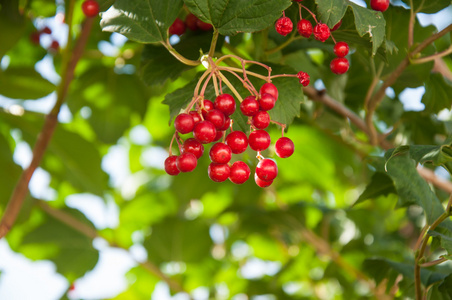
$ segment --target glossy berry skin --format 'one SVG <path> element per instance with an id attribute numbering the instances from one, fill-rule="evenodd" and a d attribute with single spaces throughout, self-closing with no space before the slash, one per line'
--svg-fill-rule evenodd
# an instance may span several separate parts
<path id="1" fill-rule="evenodd" d="M 270 135 L 264 130 L 257 130 L 250 133 L 248 139 L 249 145 L 252 150 L 257 151 L 262 151 L 268 148 L 271 142 Z"/>
<path id="2" fill-rule="evenodd" d="M 214 105 L 212 101 L 206 99 L 204 100 L 203 101 L 203 105 L 202 114 L 205 119 L 207 112 L 213 109 L 214 109 Z"/>
<path id="3" fill-rule="evenodd" d="M 179 171 L 182 172 L 190 172 L 194 170 L 196 168 L 197 164 L 197 160 L 196 156 L 192 153 L 188 152 L 185 152 L 178 156 L 176 160 L 176 165 Z"/>
<path id="4" fill-rule="evenodd" d="M 172 176 L 178 175 L 180 172 L 176 165 L 177 156 L 173 155 L 165 159 L 164 166 L 166 173 Z"/>
<path id="5" fill-rule="evenodd" d="M 205 117 L 206 120 L 211 122 L 215 127 L 217 129 L 219 129 L 223 127 L 226 120 L 226 119 L 225 115 L 219 110 L 217 109 L 213 109 L 209 111 L 208 111 Z"/>
<path id="6" fill-rule="evenodd" d="M 349 52 L 349 47 L 347 43 L 342 41 L 336 43 L 333 49 L 334 52 L 337 57 L 345 57 Z"/>
<path id="7" fill-rule="evenodd" d="M 334 27 L 330 29 L 331 32 L 335 31 L 340 28 L 340 27 L 342 24 L 342 20 L 340 20 L 337 24 L 333 26 Z"/>
<path id="8" fill-rule="evenodd" d="M 242 184 L 248 180 L 251 172 L 249 166 L 245 163 L 241 161 L 238 161 L 234 162 L 230 169 L 230 173 L 229 177 L 230 181 L 234 183 L 235 184 Z"/>
<path id="9" fill-rule="evenodd" d="M 224 136 L 224 132 L 219 130 L 218 129 L 215 137 L 213 141 L 211 142 L 215 142 L 218 141 Z"/>
<path id="10" fill-rule="evenodd" d="M 311 35 L 313 31 L 313 28 L 311 22 L 305 19 L 301 19 L 297 24 L 297 29 L 300 35 L 306 38 L 309 38 Z"/>
<path id="11" fill-rule="evenodd" d="M 176 118 L 174 122 L 174 124 L 176 131 L 182 134 L 185 134 L 193 131 L 195 124 L 193 117 L 189 114 L 185 113 L 180 113 Z"/>
<path id="12" fill-rule="evenodd" d="M 347 72 L 349 68 L 349 63 L 347 59 L 345 58 L 336 58 L 331 61 L 330 66 L 331 71 L 336 74 L 343 74 Z"/>
<path id="13" fill-rule="evenodd" d="M 248 139 L 245 133 L 241 131 L 233 131 L 226 136 L 225 142 L 230 148 L 233 154 L 238 154 L 242 153 L 247 149 L 248 145 Z"/>
<path id="14" fill-rule="evenodd" d="M 189 113 L 193 118 L 195 124 L 203 120 L 201 118 L 197 111 L 190 111 Z"/>
<path id="15" fill-rule="evenodd" d="M 227 163 L 231 160 L 232 154 L 231 148 L 227 145 L 223 143 L 217 143 L 213 145 L 211 149 L 210 148 L 209 156 L 212 162 L 223 164 Z"/>
<path id="16" fill-rule="evenodd" d="M 310 75 L 305 72 L 301 71 L 297 73 L 297 76 L 299 80 L 300 84 L 301 84 L 306 87 L 310 82 Z"/>
<path id="17" fill-rule="evenodd" d="M 217 132 L 215 127 L 211 122 L 207 121 L 202 121 L 198 123 L 194 126 L 193 132 L 194 138 L 203 144 L 207 144 L 212 142 L 216 138 Z"/>
<path id="18" fill-rule="evenodd" d="M 89 18 L 97 16 L 99 13 L 99 5 L 97 1 L 93 0 L 85 0 L 82 4 L 82 10 L 85 16 Z"/>
<path id="19" fill-rule="evenodd" d="M 320 40 L 318 41 L 324 42 L 329 38 L 330 34 L 330 30 L 328 26 L 326 24 L 322 23 L 318 23 L 314 28 L 314 35 L 315 39 Z"/>
<path id="20" fill-rule="evenodd" d="M 276 141 L 275 146 L 275 151 L 278 157 L 283 158 L 287 158 L 291 156 L 294 152 L 295 146 L 294 148 L 294 144 L 292 140 L 286 137 L 281 137 Z"/>
<path id="21" fill-rule="evenodd" d="M 220 131 L 226 131 L 228 128 L 229 130 L 229 128 L 231 124 L 231 118 L 230 118 L 226 116 L 225 117 L 225 121 L 223 126 L 217 129 Z"/>
<path id="22" fill-rule="evenodd" d="M 272 95 L 275 99 L 277 102 L 278 98 L 278 90 L 274 84 L 268 82 L 261 86 L 261 87 L 259 91 L 259 94 L 262 95 L 266 93 L 268 93 Z"/>
<path id="23" fill-rule="evenodd" d="M 240 109 L 243 115 L 248 116 L 252 116 L 258 112 L 260 107 L 259 108 L 259 103 L 254 96 L 248 96 L 242 101 L 240 105 Z"/>
<path id="24" fill-rule="evenodd" d="M 170 36 L 171 35 L 176 35 L 180 36 L 185 33 L 186 29 L 186 25 L 185 24 L 181 19 L 177 18 L 176 18 L 172 25 L 168 28 Z"/>
<path id="25" fill-rule="evenodd" d="M 202 144 L 200 142 L 193 138 L 188 138 L 184 143 L 182 147 L 182 153 L 189 152 L 195 155 L 198 160 L 204 153 L 204 148 Z"/>
<path id="26" fill-rule="evenodd" d="M 270 123 L 270 117 L 267 111 L 260 111 L 259 112 L 255 114 L 252 118 L 252 125 L 258 129 L 264 129 L 268 127 Z"/>
<path id="27" fill-rule="evenodd" d="M 198 30 L 198 26 L 197 24 L 198 18 L 194 15 L 191 13 L 187 15 L 185 21 L 186 26 L 191 30 L 194 31 Z"/>
<path id="28" fill-rule="evenodd" d="M 265 181 L 259 178 L 255 172 L 254 178 L 256 183 L 259 187 L 264 188 L 269 186 L 274 182 L 272 181 Z"/>
<path id="29" fill-rule="evenodd" d="M 265 93 L 260 97 L 259 102 L 260 109 L 264 111 L 268 111 L 274 108 L 276 101 L 276 100 L 272 95 L 268 93 Z"/>
<path id="30" fill-rule="evenodd" d="M 217 96 L 214 102 L 214 107 L 219 110 L 223 112 L 225 115 L 229 116 L 233 114 L 235 112 L 236 108 L 236 103 L 233 97 L 229 94 L 222 94 L 218 96 Z"/>
<path id="31" fill-rule="evenodd" d="M 208 168 L 208 175 L 210 179 L 216 182 L 222 182 L 228 179 L 230 175 L 230 166 L 227 164 L 211 163 Z"/>
<path id="32" fill-rule="evenodd" d="M 371 0 L 370 3 L 372 9 L 376 11 L 380 11 L 383 12 L 387 10 L 389 6 L 389 0 Z"/>
<path id="33" fill-rule="evenodd" d="M 261 179 L 265 181 L 273 181 L 276 177 L 278 173 L 278 169 L 276 163 L 271 159 L 266 158 L 261 160 L 260 160 L 257 166 L 256 167 L 256 175 Z"/>
<path id="34" fill-rule="evenodd" d="M 209 31 L 213 29 L 213 25 L 202 21 L 198 19 L 196 23 L 197 26 L 200 30 L 205 31 Z"/>
<path id="35" fill-rule="evenodd" d="M 293 24 L 290 18 L 286 17 L 281 17 L 276 21 L 275 28 L 278 33 L 284 36 L 285 36 L 291 32 L 292 32 L 293 28 Z"/>

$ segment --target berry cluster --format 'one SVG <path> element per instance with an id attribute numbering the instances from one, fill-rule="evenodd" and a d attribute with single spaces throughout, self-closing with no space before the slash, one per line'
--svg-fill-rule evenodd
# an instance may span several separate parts
<path id="1" fill-rule="evenodd" d="M 52 34 L 52 30 L 48 27 L 47 26 L 42 29 L 38 31 L 35 31 L 30 34 L 30 41 L 35 45 L 40 45 L 41 40 L 41 36 L 45 34 L 47 35 L 51 35 Z M 52 39 L 52 41 L 49 46 L 48 49 L 48 51 L 52 52 L 56 52 L 59 50 L 59 46 L 60 46 L 58 41 L 54 39 Z"/>
<path id="2" fill-rule="evenodd" d="M 169 28 L 169 34 L 172 35 L 176 35 L 180 36 L 184 34 L 186 31 L 187 26 L 189 29 L 193 31 L 197 31 L 198 29 L 204 31 L 209 31 L 213 29 L 213 25 L 202 21 L 192 13 L 190 13 L 185 17 L 185 22 L 183 21 L 179 18 L 177 18 Z"/>
<path id="3" fill-rule="evenodd" d="M 215 182 L 222 182 L 228 179 L 235 184 L 242 184 L 249 179 L 251 172 L 250 168 L 245 162 L 238 160 L 232 163 L 232 154 L 240 154 L 246 151 L 248 147 L 257 152 L 258 163 L 255 170 L 254 180 L 259 187 L 269 187 L 279 172 L 275 161 L 262 156 L 261 151 L 268 149 L 271 143 L 270 136 L 266 130 L 271 122 L 280 125 L 282 129 L 282 137 L 275 142 L 275 152 L 279 157 L 284 158 L 290 157 L 294 152 L 294 143 L 288 138 L 283 136 L 286 125 L 270 119 L 268 112 L 274 108 L 278 98 L 278 90 L 275 85 L 270 82 L 271 78 L 280 77 L 297 77 L 302 84 L 309 84 L 309 75 L 303 71 L 295 75 L 270 75 L 271 68 L 262 64 L 254 62 L 267 68 L 269 75 L 263 76 L 250 72 L 250 75 L 268 80 L 260 88 L 258 93 L 247 77 L 247 72 L 244 66 L 246 61 L 239 58 L 243 65 L 243 76 L 242 83 L 250 91 L 250 95 L 242 99 L 235 89 L 221 71 L 226 70 L 231 71 L 230 67 L 218 66 L 211 58 L 208 58 L 210 66 L 199 81 L 192 101 L 184 111 L 175 118 L 174 125 L 176 131 L 170 146 L 170 153 L 164 164 L 166 172 L 170 175 L 177 175 L 181 172 L 191 172 L 196 168 L 198 159 L 204 154 L 204 145 L 214 143 L 209 150 L 209 155 L 211 162 L 208 168 L 208 177 Z M 222 82 L 228 86 L 237 97 L 240 103 L 239 108 L 242 115 L 248 118 L 250 129 L 249 133 L 238 130 L 233 130 L 233 122 L 232 115 L 237 109 L 236 99 L 230 94 L 222 92 Z M 204 91 L 210 79 L 213 79 L 217 96 L 213 102 L 204 98 Z M 180 156 L 172 155 L 171 148 L 175 139 L 180 149 Z M 193 133 L 193 137 L 189 137 L 183 140 L 180 135 Z M 201 93 L 198 94 L 198 89 L 206 76 Z M 237 73 L 237 77 L 241 78 Z"/>
<path id="4" fill-rule="evenodd" d="M 316 15 L 300 3 L 303 0 L 293 0 L 299 4 L 299 15 L 300 19 L 297 24 L 297 30 L 300 35 L 306 38 L 310 38 L 312 34 L 317 41 L 325 42 L 331 35 L 331 37 L 335 44 L 334 51 L 338 58 L 333 59 L 330 65 L 331 71 L 336 74 L 344 74 L 349 68 L 349 62 L 345 57 L 349 51 L 349 47 L 347 43 L 343 42 L 336 42 L 336 41 L 331 33 L 339 28 L 342 24 L 342 20 L 340 21 L 331 29 L 325 24 L 317 21 Z M 293 23 L 291 19 L 285 16 L 285 12 L 283 12 L 283 16 L 276 21 L 275 28 L 278 33 L 285 36 L 292 32 L 293 28 Z M 302 8 L 309 12 L 315 21 L 316 25 L 313 27 L 310 21 L 302 18 Z"/>

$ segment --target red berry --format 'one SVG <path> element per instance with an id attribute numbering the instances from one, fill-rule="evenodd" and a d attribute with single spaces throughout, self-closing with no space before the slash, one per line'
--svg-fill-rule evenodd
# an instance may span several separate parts
<path id="1" fill-rule="evenodd" d="M 224 136 L 224 132 L 222 131 L 217 130 L 216 135 L 213 141 L 211 142 L 215 142 L 219 140 Z"/>
<path id="2" fill-rule="evenodd" d="M 388 0 L 371 0 L 370 3 L 372 9 L 376 11 L 380 11 L 383 12 L 387 10 L 389 6 L 390 1 Z"/>
<path id="3" fill-rule="evenodd" d="M 242 101 L 240 105 L 240 109 L 243 115 L 248 116 L 252 116 L 258 112 L 259 110 L 259 103 L 254 96 L 248 96 Z"/>
<path id="4" fill-rule="evenodd" d="M 196 139 L 203 144 L 207 144 L 213 142 L 217 134 L 216 128 L 215 127 L 211 122 L 207 121 L 202 121 L 198 123 L 194 126 L 193 133 L 195 139 Z"/>
<path id="5" fill-rule="evenodd" d="M 300 2 L 304 0 L 291 0 L 295 2 Z"/>
<path id="6" fill-rule="evenodd" d="M 261 179 L 265 181 L 273 181 L 276 177 L 278 173 L 278 169 L 276 164 L 274 160 L 266 158 L 261 160 L 260 160 L 256 168 L 256 175 Z"/>
<path id="7" fill-rule="evenodd" d="M 290 157 L 294 152 L 294 144 L 292 140 L 286 137 L 281 137 L 276 141 L 275 146 L 275 151 L 278 157 L 285 158 Z"/>
<path id="8" fill-rule="evenodd" d="M 264 93 L 260 98 L 259 101 L 260 109 L 264 111 L 268 111 L 274 108 L 276 101 L 276 100 L 272 95 L 268 93 Z"/>
<path id="9" fill-rule="evenodd" d="M 241 131 L 233 131 L 226 136 L 225 142 L 231 149 L 232 153 L 237 154 L 243 153 L 247 148 L 248 146 L 248 139 L 245 133 Z"/>
<path id="10" fill-rule="evenodd" d="M 201 118 L 197 111 L 191 111 L 188 113 L 192 116 L 195 123 L 195 124 L 203 120 Z"/>
<path id="11" fill-rule="evenodd" d="M 185 152 L 189 152 L 195 155 L 198 160 L 203 154 L 204 150 L 204 149 L 203 145 L 200 142 L 193 138 L 188 138 L 184 143 L 182 147 L 182 152 L 185 153 Z"/>
<path id="12" fill-rule="evenodd" d="M 33 44 L 38 45 L 40 44 L 40 39 L 41 33 L 36 31 L 35 31 L 30 34 L 30 40 Z"/>
<path id="13" fill-rule="evenodd" d="M 301 85 L 305 86 L 309 85 L 310 81 L 310 75 L 305 72 L 301 71 L 297 73 L 297 76 L 299 80 L 300 84 L 303 84 Z"/>
<path id="14" fill-rule="evenodd" d="M 293 26 L 293 24 L 290 18 L 286 17 L 281 17 L 276 21 L 275 28 L 278 33 L 284 36 L 285 36 L 291 32 L 292 32 Z"/>
<path id="15" fill-rule="evenodd" d="M 231 115 L 235 112 L 236 108 L 236 103 L 233 97 L 229 94 L 222 94 L 218 96 L 217 96 L 214 102 L 214 107 L 219 110 L 223 112 L 227 116 Z"/>
<path id="16" fill-rule="evenodd" d="M 271 142 L 270 135 L 264 130 L 257 130 L 252 132 L 251 132 L 248 138 L 249 145 L 252 150 L 256 151 L 262 151 L 268 148 Z"/>
<path id="17" fill-rule="evenodd" d="M 250 175 L 250 170 L 249 166 L 245 163 L 241 161 L 238 161 L 234 162 L 230 169 L 230 173 L 229 177 L 230 181 L 236 184 L 242 184 L 248 180 Z"/>
<path id="18" fill-rule="evenodd" d="M 174 35 L 174 34 L 179 36 L 185 33 L 186 29 L 186 25 L 185 24 L 181 19 L 177 18 L 175 20 L 169 28 L 168 30 L 170 35 Z"/>
<path id="19" fill-rule="evenodd" d="M 208 168 L 208 175 L 210 179 L 216 182 L 222 182 L 228 179 L 230 175 L 230 168 L 228 164 L 211 163 Z"/>
<path id="20" fill-rule="evenodd" d="M 191 13 L 189 14 L 188 14 L 185 20 L 185 23 L 188 28 L 193 31 L 196 31 L 198 28 L 197 22 L 198 18 L 194 15 Z"/>
<path id="21" fill-rule="evenodd" d="M 329 38 L 330 34 L 330 30 L 326 24 L 322 23 L 318 23 L 314 28 L 314 35 L 315 39 L 320 40 L 318 41 L 324 42 Z"/>
<path id="22" fill-rule="evenodd" d="M 174 122 L 174 124 L 176 131 L 182 134 L 185 134 L 193 131 L 195 124 L 193 117 L 190 114 L 186 113 L 180 113 L 176 118 Z"/>
<path id="23" fill-rule="evenodd" d="M 331 32 L 335 31 L 340 28 L 340 27 L 342 24 L 342 20 L 340 20 L 337 24 L 333 26 L 334 27 L 330 29 Z"/>
<path id="24" fill-rule="evenodd" d="M 265 181 L 259 178 L 255 172 L 254 178 L 256 183 L 259 187 L 264 188 L 269 186 L 274 182 L 272 181 Z"/>
<path id="25" fill-rule="evenodd" d="M 204 100 L 203 101 L 203 105 L 202 114 L 205 119 L 207 112 L 213 109 L 214 109 L 214 105 L 212 101 L 206 99 Z"/>
<path id="26" fill-rule="evenodd" d="M 231 160 L 232 154 L 231 148 L 227 145 L 223 143 L 215 143 L 210 150 L 209 154 L 211 161 L 216 163 L 225 164 L 229 162 Z"/>
<path id="27" fill-rule="evenodd" d="M 346 42 L 340 41 L 341 42 L 337 42 L 334 47 L 333 50 L 336 55 L 336 56 L 340 57 L 344 57 L 348 54 L 349 50 L 349 47 L 347 43 Z"/>
<path id="28" fill-rule="evenodd" d="M 98 15 L 99 13 L 99 5 L 97 1 L 93 0 L 85 0 L 82 4 L 82 10 L 86 17 L 94 17 Z"/>
<path id="29" fill-rule="evenodd" d="M 275 99 L 277 102 L 278 98 L 278 90 L 274 84 L 268 82 L 261 86 L 259 93 L 261 96 L 266 93 L 268 93 L 272 95 Z"/>
<path id="30" fill-rule="evenodd" d="M 308 38 L 311 36 L 313 29 L 311 22 L 305 19 L 301 19 L 297 24 L 297 29 L 300 35 L 306 38 Z"/>
<path id="31" fill-rule="evenodd" d="M 55 40 L 54 39 L 49 47 L 49 50 L 54 51 L 58 51 L 60 46 L 58 41 Z"/>
<path id="32" fill-rule="evenodd" d="M 217 129 L 218 129 L 223 127 L 226 120 L 225 115 L 220 110 L 216 109 L 211 109 L 213 110 L 208 111 L 205 117 L 206 120 L 211 122 L 215 127 Z"/>
<path id="33" fill-rule="evenodd" d="M 229 128 L 231 124 L 231 118 L 230 118 L 226 116 L 225 115 L 225 120 L 224 125 L 220 128 L 217 129 L 220 131 L 226 131 L 228 128 L 229 130 Z"/>
<path id="34" fill-rule="evenodd" d="M 170 175 L 174 176 L 180 173 L 180 172 L 176 165 L 177 156 L 173 155 L 165 159 L 164 166 L 166 173 Z"/>
<path id="35" fill-rule="evenodd" d="M 196 168 L 197 164 L 197 160 L 196 156 L 192 153 L 188 152 L 185 152 L 178 156 L 176 160 L 176 165 L 179 171 L 182 172 L 190 172 L 194 170 Z"/>
<path id="36" fill-rule="evenodd" d="M 267 111 L 260 111 L 259 112 L 255 114 L 252 118 L 252 125 L 258 129 L 264 129 L 268 127 L 270 123 L 270 117 Z"/>
<path id="37" fill-rule="evenodd" d="M 204 31 L 209 31 L 213 29 L 213 25 L 202 21 L 198 19 L 196 24 L 198 28 Z"/>
<path id="38" fill-rule="evenodd" d="M 349 68 L 349 63 L 347 59 L 338 57 L 338 58 L 333 59 L 330 64 L 330 68 L 333 73 L 338 74 L 343 74 L 347 72 Z"/>
<path id="39" fill-rule="evenodd" d="M 50 34 L 52 33 L 52 30 L 48 27 L 47 26 L 45 27 L 41 30 L 41 33 Z"/>

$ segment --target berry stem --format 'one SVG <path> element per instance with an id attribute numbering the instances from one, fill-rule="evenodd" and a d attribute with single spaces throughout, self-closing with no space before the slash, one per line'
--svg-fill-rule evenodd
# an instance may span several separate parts
<path id="1" fill-rule="evenodd" d="M 233 67 L 219 67 L 219 70 L 227 71 L 232 72 L 237 72 L 242 73 L 243 71 L 242 69 Z M 268 77 L 260 74 L 248 71 L 246 71 L 248 76 L 249 75 L 250 75 L 260 79 L 268 81 Z"/>
<path id="2" fill-rule="evenodd" d="M 172 156 L 172 146 L 174 141 L 176 137 L 177 132 L 176 134 L 176 132 L 174 133 L 169 146 L 169 156 Z"/>
<path id="3" fill-rule="evenodd" d="M 215 95 L 218 96 L 219 94 L 218 84 L 217 79 L 217 75 L 214 73 L 212 77 L 213 77 L 213 82 L 215 91 Z"/>
<path id="4" fill-rule="evenodd" d="M 238 78 L 242 83 L 245 88 L 250 92 L 250 94 L 258 95 L 257 91 L 256 91 L 253 86 L 252 89 L 247 82 L 243 79 L 235 72 L 227 68 L 218 68 L 221 70 L 226 71 L 232 74 Z"/>
<path id="5" fill-rule="evenodd" d="M 194 95 L 195 99 L 199 94 L 199 89 L 201 86 L 202 82 L 211 72 L 211 70 L 206 70 L 203 74 L 198 81 L 198 82 L 195 88 Z"/>
<path id="6" fill-rule="evenodd" d="M 412 64 L 420 64 L 429 62 L 434 60 L 448 55 L 452 53 L 452 46 L 449 47 L 449 48 L 441 52 L 436 53 L 432 55 L 416 59 L 411 59 L 410 62 Z"/>
<path id="7" fill-rule="evenodd" d="M 210 72 L 206 80 L 205 81 L 200 93 L 200 97 L 201 95 L 204 99 L 204 94 L 208 84 L 212 77 L 213 74 L 214 73 Z"/>
<path id="8" fill-rule="evenodd" d="M 208 54 L 209 57 L 213 57 L 215 52 L 217 42 L 219 34 L 216 28 L 214 28 L 213 36 L 212 39 L 210 47 Z"/>
<path id="9" fill-rule="evenodd" d="M 247 76 L 245 67 L 246 61 L 242 59 L 241 61 L 243 74 L 244 84 L 248 84 L 248 85 L 247 89 L 249 90 L 251 89 L 254 93 L 254 95 L 258 96 L 258 92 L 257 91 L 250 81 Z"/>
<path id="10" fill-rule="evenodd" d="M 286 127 L 286 124 L 281 123 L 273 120 L 270 120 L 270 122 L 278 125 L 281 126 L 282 133 L 281 135 L 283 138 L 284 134 L 284 131 Z"/>
<path id="11" fill-rule="evenodd" d="M 299 5 L 310 13 L 316 23 L 317 25 L 318 23 L 318 22 L 316 18 L 315 14 L 306 7 L 300 3 L 299 4 Z"/>
<path id="12" fill-rule="evenodd" d="M 242 102 L 243 100 L 239 93 L 237 91 L 234 87 L 224 75 L 220 72 L 218 72 L 219 77 L 221 78 L 228 87 L 234 94 L 239 101 Z"/>
<path id="13" fill-rule="evenodd" d="M 176 50 L 170 45 L 169 41 L 164 42 L 162 41 L 161 43 L 175 58 L 181 62 L 186 65 L 193 66 L 198 66 L 201 62 L 188 59 L 183 56 Z"/>
<path id="14" fill-rule="evenodd" d="M 298 74 L 279 74 L 275 75 L 269 77 L 272 79 L 282 77 L 293 77 L 298 78 L 297 75 Z"/>

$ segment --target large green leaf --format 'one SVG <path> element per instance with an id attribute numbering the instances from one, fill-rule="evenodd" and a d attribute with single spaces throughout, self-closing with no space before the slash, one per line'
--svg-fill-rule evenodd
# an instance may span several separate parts
<path id="1" fill-rule="evenodd" d="M 268 27 L 277 19 L 281 16 L 283 11 L 293 3 L 289 0 L 281 0 L 277 1 L 269 0 L 231 0 L 227 1 L 223 0 L 219 1 L 199 0 L 183 0 L 189 9 L 202 20 L 211 24 L 217 29 L 220 34 L 227 35 L 233 35 L 242 32 L 254 32 L 262 30 Z"/>
<path id="2" fill-rule="evenodd" d="M 425 105 L 425 111 L 431 113 L 437 113 L 445 108 L 450 108 L 452 105 L 452 84 L 446 81 L 442 75 L 438 73 L 432 73 L 429 78 L 425 83 L 425 92 L 422 98 L 422 101 Z"/>
<path id="3" fill-rule="evenodd" d="M 19 0 L 0 0 L 0 32 L 3 32 L 0 36 L 0 60 L 4 54 L 16 44 L 20 39 L 25 31 L 26 27 L 25 17 L 20 13 L 19 8 Z M 0 82 L 2 81 L 0 78 Z M 0 87 L 0 91 L 2 90 Z"/>
<path id="4" fill-rule="evenodd" d="M 55 90 L 55 85 L 45 79 L 32 67 L 11 67 L 2 73 L 0 70 L 0 94 L 9 98 L 29 100 L 30 99 L 37 99 L 46 96 Z"/>
<path id="5" fill-rule="evenodd" d="M 396 193 L 393 181 L 386 174 L 379 172 L 373 173 L 370 183 L 366 187 L 364 191 L 359 197 L 354 205 L 362 202 L 368 199 L 372 199 L 381 196 L 385 196 L 391 193 Z"/>
<path id="6" fill-rule="evenodd" d="M 177 16 L 183 4 L 182 0 L 169 0 L 165 1 L 157 0 L 117 0 L 106 12 L 102 14 L 101 26 L 103 31 L 116 32 L 122 34 L 131 40 L 143 43 L 149 43 L 165 41 L 168 36 L 167 31 Z"/>
<path id="7" fill-rule="evenodd" d="M 447 0 L 437 1 L 414 0 L 413 0 L 402 0 L 403 2 L 409 6 L 413 3 L 413 6 L 414 10 L 422 13 L 431 14 L 435 13 L 447 7 L 452 4 L 452 1 Z"/>
<path id="8" fill-rule="evenodd" d="M 0 207 L 3 208 L 6 206 L 7 201 L 10 197 L 15 186 L 21 171 L 20 167 L 14 163 L 13 158 L 13 154 L 8 143 L 8 142 L 2 134 L 0 134 L 0 178 L 2 178 L 0 181 Z"/>
<path id="9" fill-rule="evenodd" d="M 450 235 L 446 235 L 441 233 L 437 231 L 429 231 L 428 234 L 440 240 L 441 247 L 443 247 L 443 249 L 447 251 L 448 255 L 451 256 L 452 254 L 452 238 Z"/>

